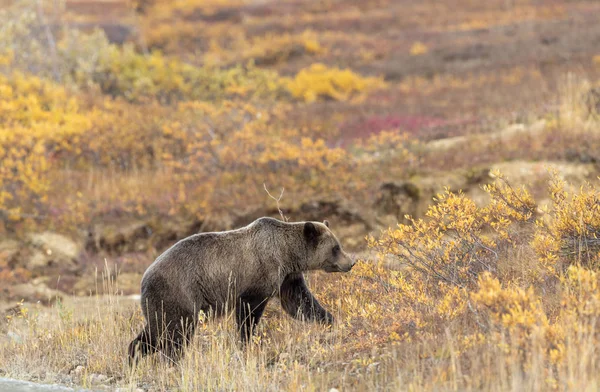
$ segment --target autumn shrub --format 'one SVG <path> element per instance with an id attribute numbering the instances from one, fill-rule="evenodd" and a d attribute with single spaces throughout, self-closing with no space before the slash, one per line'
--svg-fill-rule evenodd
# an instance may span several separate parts
<path id="1" fill-rule="evenodd" d="M 436 197 L 434 205 L 430 206 L 423 219 L 411 219 L 411 224 L 399 224 L 397 228 L 390 228 L 377 242 L 373 239 L 371 244 L 378 247 L 382 253 L 393 255 L 399 262 L 432 279 L 449 285 L 467 289 L 477 286 L 478 276 L 484 272 L 497 272 L 500 254 L 513 244 L 519 234 L 517 227 L 519 223 L 533 222 L 535 203 L 528 192 L 523 188 L 513 189 L 498 172 L 500 182 L 484 187 L 492 199 L 487 207 L 479 207 L 462 193 L 455 194 L 447 190 Z"/>
<path id="2" fill-rule="evenodd" d="M 275 72 L 258 69 L 250 63 L 245 66 L 237 66 L 224 70 L 216 68 L 197 67 L 168 58 L 157 52 L 146 55 L 137 53 L 131 45 L 121 47 L 111 46 L 108 51 L 100 55 L 99 64 L 93 75 L 92 80 L 97 83 L 104 93 L 114 96 L 122 96 L 131 101 L 155 98 L 165 103 L 181 100 L 201 100 L 212 101 L 238 97 L 249 99 L 254 97 L 263 98 L 273 98 L 282 92 L 278 80 L 278 76 Z"/>
<path id="3" fill-rule="evenodd" d="M 0 56 L 4 58 L 10 58 L 10 62 L 5 61 L 1 64 L 5 67 L 9 64 L 13 67 L 25 72 L 34 73 L 44 77 L 59 79 L 64 71 L 59 66 L 59 55 L 56 50 L 56 43 L 52 34 L 48 35 L 49 27 L 42 18 L 41 14 L 37 12 L 37 2 L 24 0 L 15 3 L 10 6 L 0 9 Z"/>
<path id="4" fill-rule="evenodd" d="M 498 345 L 509 352 L 513 351 L 513 356 L 524 363 L 531 360 L 528 356 L 539 354 L 533 346 L 535 344 L 543 346 L 543 356 L 548 355 L 553 363 L 560 359 L 560 348 L 563 342 L 562 326 L 551 322 L 544 308 L 541 297 L 534 292 L 534 287 L 522 288 L 509 283 L 503 286 L 498 279 L 493 277 L 489 274 L 485 274 L 480 277 L 477 290 L 471 294 L 471 300 L 487 318 L 485 321 L 490 328 L 490 341 Z"/>
<path id="5" fill-rule="evenodd" d="M 595 340 L 600 337 L 596 327 L 600 314 L 600 294 L 599 290 L 600 278 L 597 272 L 581 266 L 571 265 L 561 277 L 561 285 L 562 293 L 560 305 L 560 309 L 558 313 L 558 319 L 566 325 L 572 326 L 570 329 L 573 333 L 585 335 L 591 334 Z"/>
<path id="6" fill-rule="evenodd" d="M 192 47 L 204 51 L 208 56 L 203 60 L 214 64 L 221 64 L 223 59 L 228 63 L 236 53 L 224 53 L 222 48 L 247 40 L 243 26 L 239 22 L 242 13 L 238 10 L 248 4 L 246 0 L 237 0 L 229 1 L 213 0 L 169 1 L 157 0 L 150 3 L 141 16 L 141 34 L 146 44 L 151 48 L 157 48 L 171 54 L 185 54 Z"/>
<path id="7" fill-rule="evenodd" d="M 122 97 L 133 102 L 157 100 L 162 103 L 169 103 L 180 100 L 219 100 L 238 97 L 246 99 L 257 98 L 275 98 L 282 93 L 283 88 L 276 72 L 258 69 L 250 62 L 245 65 L 237 65 L 224 70 L 214 67 L 198 67 L 173 58 L 169 58 L 156 51 L 146 54 L 139 53 L 131 43 L 123 46 L 111 44 L 101 30 L 88 34 L 66 27 L 59 30 L 56 36 L 49 29 L 32 2 L 26 0 L 0 12 L 0 24 L 4 25 L 0 32 L 0 56 L 5 59 L 0 67 L 8 72 L 18 70 L 88 90 L 97 87 L 101 92 L 116 97 Z"/>
<path id="8" fill-rule="evenodd" d="M 570 265 L 583 265 L 594 269 L 598 269 L 598 257 L 600 253 L 600 241 L 597 237 L 600 233 L 600 195 L 596 189 L 589 184 L 582 186 L 578 193 L 570 194 L 566 187 L 566 183 L 555 172 L 550 180 L 549 187 L 552 203 L 546 219 L 539 222 L 533 245 L 544 264 L 551 270 L 561 270 Z"/>
<path id="9" fill-rule="evenodd" d="M 564 382 L 566 373 L 573 370 L 573 355 L 598 339 L 595 326 L 600 316 L 599 309 L 596 237 L 594 221 L 598 202 L 595 187 L 588 184 L 569 196 L 566 184 L 555 171 L 548 184 L 553 206 L 540 212 L 533 199 L 524 188 L 513 188 L 501 174 L 496 173 L 496 181 L 484 188 L 489 196 L 489 203 L 481 208 L 462 194 L 447 192 L 438 196 L 423 219 L 411 219 L 411 224 L 401 224 L 384 232 L 379 239 L 369 238 L 370 246 L 377 249 L 381 263 L 386 263 L 396 271 L 379 274 L 383 280 L 402 293 L 403 311 L 418 329 L 409 336 L 420 341 L 447 331 L 461 337 L 456 341 L 457 359 L 467 366 L 478 353 L 498 350 L 498 365 L 525 373 L 535 370 L 541 372 L 541 383 L 547 388 L 558 388 Z"/>
<path id="10" fill-rule="evenodd" d="M 470 296 L 480 288 L 482 278 L 488 274 L 505 278 L 511 275 L 505 261 L 515 249 L 526 244 L 528 236 L 523 235 L 522 225 L 533 225 L 535 204 L 528 192 L 522 188 L 512 188 L 501 174 L 497 173 L 497 182 L 486 187 L 491 199 L 487 206 L 479 207 L 462 193 L 456 194 L 448 191 L 437 196 L 434 205 L 430 206 L 423 219 L 409 218 L 410 224 L 400 224 L 383 232 L 379 239 L 369 238 L 369 244 L 378 251 L 380 260 L 397 270 L 387 274 L 386 281 L 398 296 L 397 300 L 402 302 L 404 311 L 410 315 L 405 323 L 412 326 L 411 338 L 423 339 L 441 333 L 451 325 L 462 326 L 475 334 L 485 331 L 483 315 L 478 313 L 476 297 Z M 535 280 L 536 271 L 530 271 L 528 281 Z"/>
<path id="11" fill-rule="evenodd" d="M 188 206 L 198 211 L 205 210 L 196 204 L 219 206 L 219 210 L 239 210 L 241 201 L 246 209 L 254 203 L 264 203 L 266 194 L 263 188 L 263 183 L 275 189 L 285 188 L 289 195 L 287 201 L 292 205 L 312 197 L 334 195 L 341 197 L 364 186 L 361 179 L 351 174 L 358 163 L 351 158 L 346 150 L 330 147 L 314 133 L 286 127 L 285 114 L 288 109 L 283 105 L 267 111 L 251 105 L 231 102 L 225 102 L 220 108 L 199 102 L 180 103 L 178 120 L 164 126 L 165 137 L 181 147 L 178 155 L 168 156 L 170 162 L 182 184 L 186 183 Z M 194 195 L 204 195 L 200 199 Z"/>
<path id="12" fill-rule="evenodd" d="M 211 40 L 210 48 L 204 56 L 205 63 L 212 64 L 227 64 L 253 61 L 257 66 L 269 67 L 292 60 L 299 57 L 308 56 L 316 56 L 327 51 L 319 41 L 317 33 L 310 30 L 306 30 L 298 34 L 267 34 L 262 36 L 248 37 L 243 34 L 234 36 L 234 39 L 221 46 L 220 37 L 216 37 Z"/>
<path id="13" fill-rule="evenodd" d="M 312 102 L 320 98 L 344 101 L 353 98 L 378 87 L 382 87 L 384 83 L 382 79 L 373 77 L 363 77 L 355 73 L 349 69 L 330 68 L 323 64 L 317 63 L 307 68 L 303 69 L 293 78 L 286 80 L 286 85 L 293 96 L 307 102 Z"/>
<path id="14" fill-rule="evenodd" d="M 35 77 L 28 77 L 18 72 L 7 77 L 0 74 L 0 151 L 0 181 L 3 185 L 0 194 L 0 209 L 7 218 L 11 219 L 15 218 L 29 207 L 39 211 L 47 199 L 47 194 L 50 186 L 48 172 L 52 169 L 50 163 L 50 155 L 79 148 L 76 141 L 90 128 L 93 118 L 80 111 L 78 102 L 63 88 Z"/>
<path id="15" fill-rule="evenodd" d="M 289 195 L 285 199 L 292 207 L 313 197 L 327 198 L 355 197 L 365 189 L 364 179 L 354 174 L 359 164 L 346 149 L 329 147 L 315 130 L 289 128 L 285 117 L 291 107 L 284 104 L 273 107 L 262 107 L 247 103 L 228 101 L 215 105 L 201 101 L 182 102 L 173 108 L 164 107 L 156 102 L 135 105 L 119 99 L 99 98 L 90 99 L 85 95 L 71 91 L 45 80 L 16 73 L 0 79 L 0 88 L 10 92 L 0 98 L 0 110 L 3 114 L 0 135 L 0 152 L 5 163 L 0 172 L 3 186 L 0 207 L 5 222 L 23 222 L 26 216 L 46 218 L 29 223 L 43 226 L 50 222 L 75 226 L 86 224 L 96 214 L 116 209 L 134 216 L 149 213 L 176 213 L 182 210 L 203 217 L 211 214 L 252 209 L 270 203 L 263 186 L 273 189 L 284 188 Z M 97 186 L 104 194 L 93 191 L 81 192 L 78 184 L 84 184 L 94 178 L 105 178 L 107 173 L 119 177 L 120 185 L 109 187 Z M 159 191 L 138 192 L 138 183 L 132 176 L 143 178 L 152 172 L 164 182 L 156 187 Z"/>
<path id="16" fill-rule="evenodd" d="M 154 139 L 153 123 L 159 120 L 160 108 L 153 107 L 151 117 L 139 110 L 130 110 L 125 102 L 118 105 L 110 101 L 89 102 L 86 98 L 52 82 L 32 76 L 15 72 L 7 76 L 0 75 L 0 154 L 3 164 L 0 170 L 0 180 L 3 184 L 0 200 L 0 208 L 10 215 L 12 211 L 23 213 L 25 209 L 32 208 L 41 215 L 48 200 L 48 193 L 55 178 L 52 174 L 64 169 L 86 169 L 112 166 L 119 169 L 131 168 L 134 164 L 138 167 L 148 167 L 155 163 L 153 156 L 153 146 L 159 142 Z"/>
<path id="17" fill-rule="evenodd" d="M 406 133 L 396 130 L 386 130 L 362 139 L 355 140 L 345 146 L 359 162 L 358 172 L 361 177 L 369 179 L 371 183 L 380 183 L 388 181 L 391 178 L 407 178 L 418 172 L 422 162 L 423 145 Z"/>
<path id="18" fill-rule="evenodd" d="M 154 152 L 169 149 L 167 144 L 161 147 L 162 140 L 156 137 L 161 134 L 161 123 L 164 110 L 160 105 L 147 105 L 141 108 L 133 108 L 126 102 L 117 102 L 107 99 L 91 100 L 87 97 L 47 80 L 15 71 L 7 76 L 0 75 L 0 159 L 3 163 L 0 167 L 0 221 L 11 230 L 23 225 L 45 227 L 68 222 L 72 230 L 89 218 L 86 214 L 91 208 L 101 210 L 115 201 L 107 194 L 83 201 L 80 185 L 76 185 L 78 177 L 89 181 L 94 172 L 106 170 L 115 173 L 124 173 L 160 167 L 160 158 Z M 122 190 L 114 195 L 122 198 L 116 205 L 129 203 L 128 198 L 136 196 Z"/>

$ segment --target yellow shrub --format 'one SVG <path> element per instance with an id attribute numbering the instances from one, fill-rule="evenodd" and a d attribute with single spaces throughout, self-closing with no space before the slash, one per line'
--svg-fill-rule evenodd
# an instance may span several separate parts
<path id="1" fill-rule="evenodd" d="M 16 70 L 28 70 L 38 76 L 87 90 L 98 85 L 105 94 L 124 97 L 128 100 L 137 102 L 157 100 L 166 103 L 182 100 L 221 100 L 227 98 L 275 98 L 284 90 L 277 72 L 258 69 L 251 62 L 244 66 L 239 65 L 226 69 L 194 66 L 155 52 L 145 55 L 136 51 L 133 45 L 118 46 L 109 42 L 105 34 L 100 29 L 88 34 L 69 28 L 62 29 L 57 37 L 56 50 L 48 49 L 42 21 L 34 10 L 36 6 L 31 0 L 26 0 L 0 12 L 0 23 L 9 27 L 0 31 L 0 70 L 5 69 L 9 72 Z"/>
<path id="2" fill-rule="evenodd" d="M 480 277 L 478 290 L 471 294 L 471 300 L 488 317 L 492 328 L 490 341 L 499 346 L 508 355 L 506 359 L 510 362 L 515 361 L 522 365 L 531 366 L 531 362 L 536 360 L 546 361 L 550 364 L 560 363 L 564 356 L 564 332 L 563 325 L 558 323 L 551 323 L 542 305 L 542 298 L 534 292 L 532 287 L 525 289 L 518 287 L 503 287 L 499 280 L 489 274 L 485 274 Z"/>
<path id="3" fill-rule="evenodd" d="M 190 196 L 188 207 L 197 212 L 204 211 L 205 206 L 193 206 L 196 201 L 201 200 L 223 211 L 233 208 L 243 199 L 245 205 L 249 207 L 251 202 L 261 203 L 265 201 L 264 183 L 277 189 L 284 187 L 293 199 L 302 199 L 319 194 L 321 198 L 331 195 L 340 196 L 357 188 L 362 180 L 353 178 L 352 172 L 356 163 L 349 158 L 347 151 L 339 148 L 330 148 L 316 134 L 304 134 L 298 130 L 285 127 L 286 108 L 278 107 L 268 113 L 248 104 L 227 102 L 218 107 L 198 102 L 181 103 L 178 107 L 179 115 L 177 120 L 165 125 L 164 132 L 174 145 L 180 146 L 180 154 L 169 158 L 181 181 L 188 184 L 186 192 L 203 197 Z"/>
<path id="4" fill-rule="evenodd" d="M 552 201 L 551 209 L 547 213 L 545 219 L 538 221 L 535 237 L 532 245 L 547 268 L 551 270 L 562 270 L 564 266 L 577 263 L 597 269 L 600 251 L 600 195 L 597 190 L 589 184 L 581 187 L 579 191 L 570 195 L 566 188 L 566 183 L 554 172 L 549 183 L 549 190 Z"/>
<path id="5" fill-rule="evenodd" d="M 412 56 L 416 56 L 420 55 L 425 54 L 428 52 L 428 47 L 424 44 L 421 42 L 416 42 L 411 46 L 410 51 L 410 55 Z"/>
<path id="6" fill-rule="evenodd" d="M 310 30 L 306 30 L 299 34 L 267 34 L 263 36 L 253 37 L 248 37 L 244 34 L 234 35 L 232 39 L 222 43 L 223 37 L 219 36 L 211 40 L 210 48 L 204 55 L 204 64 L 219 64 L 226 65 L 236 63 L 244 63 L 252 61 L 261 66 L 272 66 L 282 62 L 285 62 L 294 57 L 309 55 L 317 55 L 327 51 L 321 45 L 316 33 Z"/>
<path id="7" fill-rule="evenodd" d="M 570 266 L 566 274 L 561 277 L 562 291 L 561 312 L 560 317 L 565 321 L 584 330 L 578 332 L 596 333 L 595 325 L 600 317 L 600 278 L 597 272 L 578 266 Z"/>
<path id="8" fill-rule="evenodd" d="M 168 58 L 157 52 L 146 55 L 138 54 L 130 44 L 120 48 L 112 45 L 105 53 L 100 54 L 100 61 L 93 80 L 100 85 L 104 92 L 114 96 L 121 95 L 131 101 L 147 100 L 155 98 L 164 103 L 181 100 L 221 100 L 227 97 L 260 98 L 277 96 L 280 89 L 279 76 L 274 72 L 259 69 L 250 64 L 244 67 L 238 66 L 225 70 L 215 68 L 197 67 Z"/>
<path id="9" fill-rule="evenodd" d="M 364 188 L 363 180 L 355 175 L 357 163 L 345 149 L 329 147 L 316 131 L 306 129 L 300 130 L 287 127 L 289 106 L 282 104 L 267 108 L 242 102 L 224 101 L 216 106 L 203 101 L 184 101 L 173 107 L 161 105 L 149 98 L 144 104 L 127 102 L 122 99 L 92 98 L 36 77 L 14 73 L 7 77 L 0 77 L 0 91 L 7 92 L 0 97 L 0 157 L 4 163 L 0 171 L 0 208 L 3 222 L 23 222 L 24 217 L 46 217 L 35 224 L 67 224 L 74 229 L 95 214 L 115 210 L 140 215 L 157 210 L 174 213 L 180 208 L 202 217 L 210 213 L 225 213 L 241 205 L 251 208 L 271 203 L 264 192 L 263 183 L 272 188 L 285 188 L 290 196 L 285 200 L 292 205 L 316 196 L 323 198 L 356 195 L 357 190 Z M 107 170 L 123 178 L 123 187 L 105 187 L 102 194 L 92 191 L 84 196 L 65 185 L 65 181 L 78 181 L 96 176 L 94 169 Z M 150 57 L 159 70 L 155 82 L 173 85 L 172 91 L 150 84 L 127 98 L 144 100 L 145 94 L 158 96 L 189 88 L 175 79 L 171 81 L 162 73 L 171 66 L 160 57 Z M 161 172 L 162 195 L 139 191 L 137 183 L 128 174 L 149 171 Z M 132 80 L 125 71 L 116 85 L 121 92 Z M 234 82 L 239 74 L 233 69 L 227 71 Z M 133 54 L 133 62 L 144 61 Z M 54 214 L 52 219 L 47 219 L 50 211 Z"/>
<path id="10" fill-rule="evenodd" d="M 536 204 L 531 195 L 523 186 L 516 189 L 512 187 L 504 176 L 497 171 L 491 174 L 497 179 L 494 183 L 484 185 L 483 188 L 491 197 L 490 202 L 482 212 L 489 217 L 487 219 L 493 227 L 506 226 L 509 222 L 532 223 L 534 219 L 534 213 L 536 210 Z M 506 235 L 506 233 L 501 233 L 501 235 Z"/>
<path id="11" fill-rule="evenodd" d="M 478 290 L 470 295 L 475 304 L 482 305 L 490 314 L 492 322 L 511 331 L 522 330 L 519 332 L 529 333 L 534 326 L 547 326 L 548 322 L 547 318 L 542 309 L 540 300 L 531 287 L 525 290 L 518 287 L 512 288 L 503 288 L 499 280 L 488 273 L 481 275 L 478 282 Z"/>
<path id="12" fill-rule="evenodd" d="M 383 79 L 371 77 L 363 77 L 355 73 L 349 69 L 342 70 L 338 68 L 329 68 L 322 64 L 317 63 L 300 71 L 293 79 L 286 79 L 287 87 L 293 96 L 308 102 L 313 102 L 319 98 L 323 98 L 344 101 L 373 89 L 381 87 L 384 85 Z"/>
<path id="13" fill-rule="evenodd" d="M 455 194 L 449 191 L 437 196 L 437 204 L 429 207 L 425 219 L 411 219 L 411 224 L 399 224 L 397 228 L 388 230 L 377 243 L 380 252 L 392 255 L 400 262 L 433 279 L 463 288 L 472 287 L 477 284 L 477 276 L 482 272 L 496 272 L 500 248 L 507 250 L 517 235 L 512 229 L 519 218 L 531 217 L 535 205 L 526 190 L 514 190 L 511 186 L 493 185 L 485 188 L 490 193 L 491 201 L 487 207 L 481 208 L 476 206 L 474 202 L 461 193 Z"/>
<path id="14" fill-rule="evenodd" d="M 7 93 L 0 95 L 0 173 L 0 182 L 3 186 L 0 195 L 0 211 L 4 210 L 10 220 L 19 220 L 21 215 L 29 208 L 45 202 L 50 185 L 48 173 L 51 168 L 49 160 L 51 156 L 55 156 L 74 149 L 79 151 L 78 141 L 93 122 L 93 113 L 83 113 L 76 100 L 69 96 L 64 88 L 35 77 L 27 77 L 20 73 L 14 73 L 7 77 L 0 75 L 0 91 Z"/>
<path id="15" fill-rule="evenodd" d="M 600 279 L 594 269 L 598 264 L 571 258 L 573 248 L 579 254 L 588 252 L 595 257 L 595 215 L 598 202 L 595 188 L 589 185 L 572 196 L 568 196 L 564 183 L 555 174 L 549 183 L 554 205 L 542 220 L 534 221 L 535 203 L 525 188 L 515 189 L 498 173 L 496 182 L 485 187 L 491 198 L 488 206 L 478 207 L 464 195 L 447 192 L 437 198 L 437 204 L 429 208 L 426 219 L 415 220 L 409 225 L 400 225 L 395 229 L 390 229 L 378 240 L 370 238 L 370 246 L 378 249 L 380 257 L 406 265 L 406 269 L 381 276 L 387 283 L 401 294 L 405 316 L 414 321 L 419 330 L 413 335 L 423 338 L 429 333 L 438 334 L 445 328 L 460 325 L 457 356 L 477 355 L 480 350 L 498 352 L 500 365 L 528 372 L 533 369 L 543 372 L 542 379 L 545 386 L 554 388 L 560 372 L 569 371 L 575 356 L 600 341 L 596 326 L 600 316 Z M 521 270 L 507 273 L 506 266 L 516 262 L 521 264 Z M 546 267 L 539 276 L 529 270 L 536 269 L 539 260 Z M 532 248 L 537 249 L 540 259 L 524 260 L 527 254 L 535 255 Z M 468 328 L 470 335 L 463 335 L 461 328 Z M 578 236 L 579 241 L 570 241 L 571 236 Z M 574 248 L 584 243 L 586 248 Z M 562 266 L 576 263 L 566 269 Z"/>

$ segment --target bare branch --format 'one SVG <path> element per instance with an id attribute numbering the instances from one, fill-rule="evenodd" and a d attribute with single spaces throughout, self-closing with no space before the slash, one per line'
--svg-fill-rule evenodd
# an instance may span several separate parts
<path id="1" fill-rule="evenodd" d="M 60 82 L 60 73 L 58 67 L 58 59 L 57 54 L 56 43 L 52 32 L 49 25 L 45 20 L 43 8 L 41 0 L 37 0 L 37 15 L 40 22 L 44 31 L 48 45 L 52 62 L 52 68 L 55 80 L 55 81 Z"/>
<path id="2" fill-rule="evenodd" d="M 281 192 L 278 198 L 274 197 L 269 191 L 265 183 L 263 183 L 263 187 L 267 193 L 269 197 L 275 200 L 278 211 L 281 217 L 284 222 L 288 222 L 290 218 L 285 217 L 280 207 L 280 202 L 283 196 L 284 192 L 284 188 L 281 188 Z"/>

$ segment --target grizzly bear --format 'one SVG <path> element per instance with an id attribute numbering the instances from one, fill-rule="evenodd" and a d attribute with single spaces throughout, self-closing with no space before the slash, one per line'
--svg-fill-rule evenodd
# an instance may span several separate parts
<path id="1" fill-rule="evenodd" d="M 195 234 L 179 241 L 159 256 L 146 270 L 141 283 L 141 303 L 146 323 L 144 330 L 129 344 L 129 359 L 132 364 L 139 355 L 143 356 L 159 351 L 175 362 L 182 354 L 182 348 L 192 339 L 200 311 L 218 317 L 235 308 L 237 325 L 243 344 L 249 340 L 269 300 L 274 297 L 278 297 L 284 310 L 293 317 L 328 324 L 333 324 L 333 316 L 318 303 L 309 290 L 303 276 L 303 271 L 322 270 L 329 272 L 347 272 L 354 266 L 354 260 L 343 251 L 337 238 L 330 230 L 328 222 L 304 222 L 288 223 L 271 218 L 263 217 L 242 228 L 228 231 Z"/>

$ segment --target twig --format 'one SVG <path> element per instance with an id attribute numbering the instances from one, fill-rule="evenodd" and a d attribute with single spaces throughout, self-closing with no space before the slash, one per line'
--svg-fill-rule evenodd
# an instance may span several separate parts
<path id="1" fill-rule="evenodd" d="M 483 331 L 487 332 L 489 329 L 489 327 L 480 321 L 479 312 L 473 307 L 470 300 L 468 300 L 467 303 L 469 310 L 473 313 L 474 317 L 475 315 L 474 320 L 479 326 Z"/>
<path id="2" fill-rule="evenodd" d="M 280 207 L 280 200 L 281 200 L 284 193 L 284 189 L 282 186 L 281 191 L 281 192 L 278 198 L 275 198 L 269 191 L 265 183 L 263 183 L 263 186 L 269 197 L 275 200 L 278 211 L 281 217 L 284 222 L 288 222 L 290 218 L 285 217 Z"/>
<path id="3" fill-rule="evenodd" d="M 52 68 L 55 80 L 55 81 L 60 82 L 60 74 L 58 69 L 56 43 L 53 35 L 49 25 L 46 23 L 43 10 L 42 1 L 38 0 L 37 3 L 37 11 L 38 17 L 45 33 L 49 48 L 50 54 L 52 61 Z"/>

